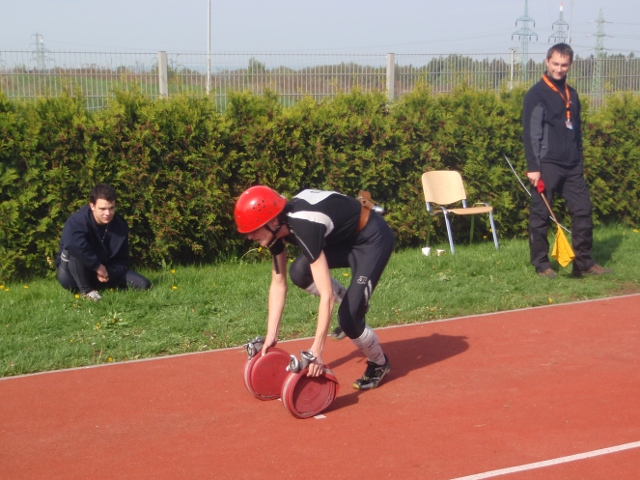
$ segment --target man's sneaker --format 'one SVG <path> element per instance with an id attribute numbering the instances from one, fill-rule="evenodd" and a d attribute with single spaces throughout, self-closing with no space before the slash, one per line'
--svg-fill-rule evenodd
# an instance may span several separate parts
<path id="1" fill-rule="evenodd" d="M 537 275 L 548 279 L 554 279 L 558 276 L 557 275 L 553 269 L 549 268 L 542 270 L 536 270 Z"/>
<path id="2" fill-rule="evenodd" d="M 94 290 L 91 291 L 82 293 L 83 297 L 91 300 L 95 302 L 100 301 L 102 298 L 98 291 Z"/>
<path id="3" fill-rule="evenodd" d="M 612 269 L 602 267 L 596 264 L 594 264 L 591 268 L 582 271 L 574 267 L 573 270 L 573 274 L 575 277 L 590 276 L 596 276 L 605 275 L 613 273 Z"/>
<path id="4" fill-rule="evenodd" d="M 334 330 L 330 333 L 330 337 L 334 340 L 341 340 L 343 339 L 347 336 L 339 325 L 334 328 Z"/>
<path id="5" fill-rule="evenodd" d="M 378 387 L 382 380 L 391 370 L 391 366 L 388 358 L 385 353 L 384 357 L 386 362 L 382 365 L 378 365 L 371 361 L 367 361 L 367 367 L 363 376 L 352 384 L 354 388 L 360 390 L 369 390 Z"/>

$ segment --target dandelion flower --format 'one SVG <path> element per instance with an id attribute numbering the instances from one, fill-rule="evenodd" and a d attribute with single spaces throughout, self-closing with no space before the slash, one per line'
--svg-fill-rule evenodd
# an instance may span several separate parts
<path id="1" fill-rule="evenodd" d="M 549 298 L 548 301 L 551 305 L 553 303 L 553 299 L 551 298 Z"/>
<path id="2" fill-rule="evenodd" d="M 171 269 L 170 272 L 171 274 L 175 274 L 176 270 L 175 269 Z"/>
<path id="3" fill-rule="evenodd" d="M 637 229 L 633 229 L 634 234 L 635 233 L 638 233 L 640 231 Z"/>
<path id="4" fill-rule="evenodd" d="M 177 290 L 178 288 L 178 286 L 174 285 L 172 287 L 173 290 Z"/>
<path id="5" fill-rule="evenodd" d="M 348 273 L 344 273 L 343 275 L 344 277 L 348 277 L 350 275 Z"/>
<path id="6" fill-rule="evenodd" d="M 80 297 L 80 295 L 79 294 L 75 294 L 74 297 L 75 299 L 79 299 Z"/>
<path id="7" fill-rule="evenodd" d="M 30 287 L 28 285 L 24 285 L 23 287 L 24 289 L 28 289 Z"/>
<path id="8" fill-rule="evenodd" d="M 261 245 L 260 248 L 259 246 L 257 250 L 259 252 L 257 253 L 261 253 L 263 249 L 263 248 Z"/>
<path id="9" fill-rule="evenodd" d="M 3 290 L 4 289 L 4 285 L 0 285 L 0 290 Z"/>
<path id="10" fill-rule="evenodd" d="M 108 362 L 113 362 L 113 358 L 112 357 L 108 357 Z"/>

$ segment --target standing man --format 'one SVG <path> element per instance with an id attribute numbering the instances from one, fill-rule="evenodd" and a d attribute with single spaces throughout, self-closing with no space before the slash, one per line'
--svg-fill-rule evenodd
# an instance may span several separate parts
<path id="1" fill-rule="evenodd" d="M 548 258 L 549 244 L 547 237 L 549 212 L 541 196 L 545 196 L 551 206 L 556 192 L 565 199 L 572 221 L 572 244 L 575 255 L 573 266 L 573 276 L 609 274 L 614 271 L 598 266 L 591 257 L 593 239 L 592 206 L 587 184 L 584 175 L 584 162 L 582 142 L 580 102 L 576 90 L 567 84 L 566 78 L 573 61 L 573 49 L 565 43 L 559 43 L 549 48 L 545 62 L 547 69 L 541 80 L 526 93 L 523 104 L 523 140 L 528 172 L 527 176 L 533 187 L 530 208 L 529 242 L 530 246 L 530 260 L 538 275 L 550 279 L 557 278 Z"/>
<path id="2" fill-rule="evenodd" d="M 310 352 L 315 359 L 309 366 L 309 376 L 320 376 L 324 370 L 323 351 L 335 302 L 339 302 L 338 319 L 341 329 L 363 353 L 368 359 L 364 375 L 353 383 L 353 387 L 360 390 L 375 389 L 391 369 L 390 363 L 383 351 L 373 330 L 366 325 L 365 315 L 369 306 L 369 301 L 394 248 L 394 235 L 382 217 L 372 210 L 373 204 L 363 191 L 358 200 L 333 191 L 304 190 L 289 201 L 270 188 L 263 186 L 254 186 L 245 191 L 236 202 L 234 215 L 239 232 L 269 249 L 273 257 L 273 262 L 268 302 L 268 322 L 263 354 L 278 342 L 278 333 L 287 293 L 287 243 L 298 246 L 302 253 L 292 263 L 290 269 L 291 280 L 294 284 L 310 293 L 320 297 L 316 333 Z M 330 269 L 351 267 L 352 276 L 351 285 L 347 289 L 330 276 Z"/>
<path id="3" fill-rule="evenodd" d="M 98 290 L 106 288 L 127 288 L 150 289 L 150 280 L 127 268 L 130 262 L 128 238 L 129 229 L 125 220 L 116 213 L 116 190 L 108 184 L 98 184 L 90 192 L 89 203 L 76 212 L 65 222 L 60 242 L 59 252 L 56 257 L 57 279 L 64 288 L 73 291 L 79 291 L 84 297 L 97 302 L 102 298 Z"/>

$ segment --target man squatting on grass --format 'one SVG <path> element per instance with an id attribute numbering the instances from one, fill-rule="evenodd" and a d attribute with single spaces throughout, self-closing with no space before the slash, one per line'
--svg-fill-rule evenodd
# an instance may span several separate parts
<path id="1" fill-rule="evenodd" d="M 573 50 L 566 43 L 559 43 L 549 49 L 545 61 L 547 69 L 540 80 L 526 93 L 523 103 L 523 140 L 529 180 L 533 187 L 531 199 L 529 232 L 530 260 L 538 275 L 551 279 L 556 278 L 556 274 L 551 267 L 548 255 L 549 247 L 547 236 L 549 211 L 536 187 L 542 180 L 545 186 L 543 193 L 551 206 L 556 193 L 560 194 L 566 201 L 572 220 L 572 244 L 575 255 L 573 266 L 573 276 L 609 274 L 614 271 L 598 266 L 591 257 L 593 238 L 592 205 L 584 173 L 584 161 L 582 140 L 580 103 L 577 91 L 567 84 L 567 74 L 573 62 Z"/>
<path id="2" fill-rule="evenodd" d="M 125 220 L 115 212 L 117 196 L 115 188 L 107 184 L 98 184 L 90 192 L 89 203 L 71 215 L 64 225 L 55 263 L 57 267 L 57 279 L 64 288 L 73 291 L 78 291 L 86 298 L 96 301 L 102 299 L 98 290 L 106 288 L 126 288 L 149 289 L 151 284 L 149 279 L 127 268 L 130 262 L 128 238 L 129 229 Z"/>
<path id="3" fill-rule="evenodd" d="M 238 231 L 270 250 L 273 257 L 271 280 L 268 299 L 268 325 L 262 353 L 266 353 L 268 348 L 276 345 L 287 292 L 287 243 L 298 246 L 302 253 L 290 265 L 291 280 L 295 285 L 320 298 L 316 333 L 310 351 L 315 360 L 310 364 L 308 376 L 319 376 L 323 373 L 324 363 L 322 355 L 335 303 L 340 303 L 338 314 L 339 327 L 334 331 L 334 337 L 340 339 L 346 334 L 368 359 L 365 374 L 352 385 L 361 390 L 376 388 L 391 368 L 374 331 L 366 325 L 365 315 L 368 309 L 370 298 L 390 257 L 394 247 L 394 235 L 382 217 L 370 209 L 374 204 L 369 200 L 364 202 L 333 191 L 304 190 L 289 201 L 267 186 L 254 186 L 245 191 L 236 202 L 234 215 Z M 351 267 L 352 277 L 350 285 L 347 289 L 330 275 L 330 269 Z"/>

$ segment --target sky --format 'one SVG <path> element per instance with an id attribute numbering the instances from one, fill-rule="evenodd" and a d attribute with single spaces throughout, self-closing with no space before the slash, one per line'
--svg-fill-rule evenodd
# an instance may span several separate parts
<path id="1" fill-rule="evenodd" d="M 0 0 L 0 50 L 33 51 L 37 34 L 41 34 L 46 49 L 55 52 L 133 52 L 206 53 L 208 48 L 208 10 L 211 3 L 211 53 L 404 54 L 475 54 L 508 52 L 510 48 L 520 48 L 520 40 L 512 35 L 525 25 L 515 21 L 525 14 L 525 0 L 451 0 L 439 1 L 395 0 L 50 0 Z M 563 19 L 571 25 L 571 43 L 577 55 L 588 56 L 594 53 L 600 10 L 603 16 L 604 46 L 608 53 L 640 54 L 640 5 L 638 0 L 564 0 Z M 528 25 L 538 36 L 529 45 L 529 53 L 543 53 L 551 46 L 552 25 L 560 17 L 560 2 L 556 0 L 528 0 L 528 15 L 536 22 Z"/>

